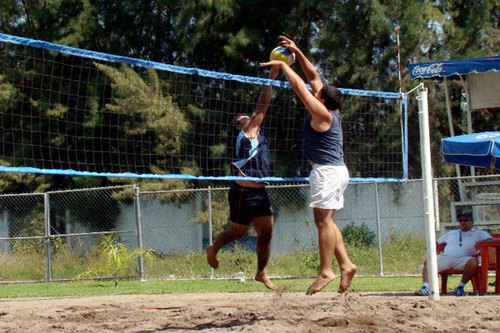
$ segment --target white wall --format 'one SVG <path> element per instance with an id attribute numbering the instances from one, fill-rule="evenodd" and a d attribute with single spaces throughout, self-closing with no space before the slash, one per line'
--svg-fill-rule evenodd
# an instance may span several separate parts
<path id="1" fill-rule="evenodd" d="M 185 222 L 196 217 L 196 203 L 189 203 L 181 206 L 173 204 L 162 204 L 159 200 L 151 199 L 141 199 L 141 215 L 143 239 L 143 246 L 154 250 L 160 253 L 173 253 L 184 254 L 195 251 L 202 251 L 202 225 L 196 224 L 189 224 Z M 117 225 L 117 230 L 135 230 L 136 228 L 134 205 L 122 206 Z M 131 246 L 136 246 L 137 240 L 135 234 L 122 234 L 121 239 L 127 244 Z"/>

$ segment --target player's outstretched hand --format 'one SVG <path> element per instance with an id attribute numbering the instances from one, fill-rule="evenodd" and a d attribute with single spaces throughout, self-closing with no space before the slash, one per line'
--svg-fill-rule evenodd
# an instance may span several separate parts
<path id="1" fill-rule="evenodd" d="M 295 53 L 300 50 L 299 49 L 295 42 L 291 39 L 285 36 L 279 36 L 280 42 L 280 46 L 282 46 L 286 47 L 293 52 Z"/>

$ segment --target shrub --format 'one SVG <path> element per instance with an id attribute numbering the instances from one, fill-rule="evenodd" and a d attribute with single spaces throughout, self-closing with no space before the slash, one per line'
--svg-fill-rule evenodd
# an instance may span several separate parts
<path id="1" fill-rule="evenodd" d="M 77 278 L 82 278 L 100 274 L 111 275 L 113 278 L 115 283 L 115 287 L 118 286 L 119 278 L 129 269 L 135 265 L 134 260 L 143 255 L 147 258 L 152 257 L 152 251 L 148 249 L 140 249 L 138 248 L 132 251 L 127 248 L 124 244 L 115 240 L 113 236 L 105 235 L 96 248 L 98 260 L 96 265 L 91 266 L 84 272 L 80 274 Z"/>
<path id="2" fill-rule="evenodd" d="M 373 245 L 375 236 L 375 233 L 363 223 L 361 226 L 357 226 L 352 222 L 348 225 L 342 231 L 344 239 L 344 242 L 348 244 L 353 246 L 366 247 Z"/>

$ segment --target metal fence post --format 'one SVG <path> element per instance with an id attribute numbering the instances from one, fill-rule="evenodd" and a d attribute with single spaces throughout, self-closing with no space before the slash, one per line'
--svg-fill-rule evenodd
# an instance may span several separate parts
<path id="1" fill-rule="evenodd" d="M 374 182 L 375 188 L 376 213 L 376 220 L 377 230 L 378 240 L 379 262 L 379 272 L 380 276 L 384 276 L 383 267 L 383 262 L 382 241 L 381 233 L 380 216 L 380 210 L 379 201 L 378 190 L 378 186 L 377 182 Z"/>
<path id="2" fill-rule="evenodd" d="M 211 186 L 208 186 L 208 216 L 209 222 L 208 220 L 209 226 L 209 237 L 208 242 L 209 246 L 213 246 L 213 233 L 212 214 L 212 209 Z M 210 269 L 210 278 L 213 279 L 214 275 L 214 270 L 211 266 Z"/>
<path id="3" fill-rule="evenodd" d="M 136 222 L 136 229 L 137 247 L 142 250 L 143 249 L 142 232 L 141 220 L 140 205 L 140 192 L 138 187 L 134 185 L 134 206 Z M 139 273 L 141 281 L 144 281 L 144 257 L 141 251 L 138 258 L 138 265 Z"/>
<path id="4" fill-rule="evenodd" d="M 50 218 L 50 204 L 49 193 L 44 193 L 44 222 L 45 226 L 44 235 L 46 255 L 45 262 L 45 282 L 51 282 L 52 278 L 52 257 L 51 253 Z"/>

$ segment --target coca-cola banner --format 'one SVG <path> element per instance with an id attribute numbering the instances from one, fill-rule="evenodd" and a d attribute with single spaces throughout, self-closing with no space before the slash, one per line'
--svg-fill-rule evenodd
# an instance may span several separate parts
<path id="1" fill-rule="evenodd" d="M 409 69 L 411 78 L 434 79 L 445 77 L 452 80 L 459 78 L 459 75 L 463 76 L 467 84 L 469 95 L 468 101 L 472 110 L 494 108 L 500 107 L 500 56 L 493 57 L 473 58 L 468 59 L 410 64 Z"/>
<path id="2" fill-rule="evenodd" d="M 496 57 L 470 58 L 471 59 L 453 60 L 432 62 L 409 64 L 410 77 L 414 79 L 417 78 L 433 78 L 455 76 L 460 75 L 464 75 L 472 73 L 478 73 L 490 71 L 500 71 L 500 57 L 496 56 Z"/>

